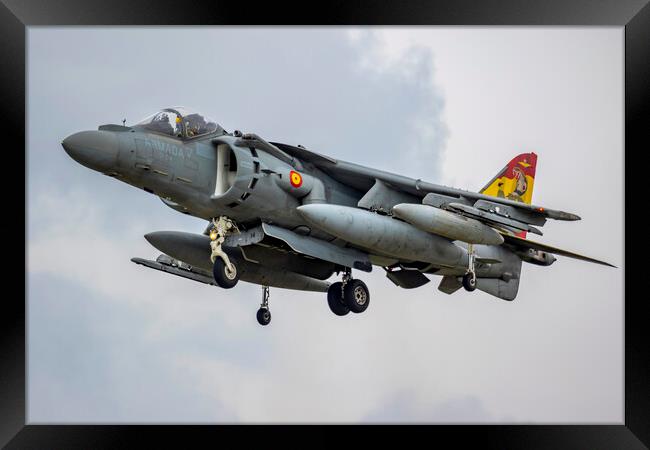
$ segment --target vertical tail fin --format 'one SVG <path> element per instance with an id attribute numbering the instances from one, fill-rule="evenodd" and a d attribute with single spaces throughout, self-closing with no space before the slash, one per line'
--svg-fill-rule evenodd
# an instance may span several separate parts
<path id="1" fill-rule="evenodd" d="M 531 204 L 533 191 L 537 157 L 536 153 L 523 153 L 515 157 L 491 180 L 479 191 L 479 193 L 491 196 L 504 198 L 529 204 Z M 524 231 L 516 235 L 525 239 L 526 232 Z"/>

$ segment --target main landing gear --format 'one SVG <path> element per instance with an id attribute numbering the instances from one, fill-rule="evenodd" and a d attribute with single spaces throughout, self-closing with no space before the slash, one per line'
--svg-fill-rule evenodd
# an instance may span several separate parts
<path id="1" fill-rule="evenodd" d="M 336 282 L 329 286 L 327 295 L 328 303 L 330 310 L 338 316 L 343 316 L 347 314 L 351 311 L 354 313 L 359 313 L 363 312 L 368 308 L 370 300 L 369 290 L 364 282 L 360 280 L 352 278 L 350 269 L 346 268 L 341 282 Z"/>
<path id="2" fill-rule="evenodd" d="M 468 254 L 469 260 L 467 273 L 463 276 L 462 281 L 463 286 L 467 291 L 471 292 L 475 290 L 477 283 L 477 279 L 475 269 L 475 255 L 474 251 L 473 244 L 468 244 Z"/>
<path id="3" fill-rule="evenodd" d="M 230 219 L 224 216 L 212 220 L 213 226 L 210 232 L 211 260 L 213 264 L 213 276 L 216 283 L 222 288 L 229 289 L 235 286 L 239 279 L 239 273 L 235 264 L 222 249 L 222 245 L 227 235 L 231 234 L 239 231 L 235 223 Z"/>
<path id="4" fill-rule="evenodd" d="M 262 286 L 262 302 L 260 308 L 257 312 L 257 320 L 259 324 L 265 326 L 269 324 L 271 320 L 271 315 L 268 302 L 269 304 L 270 291 L 268 286 Z"/>

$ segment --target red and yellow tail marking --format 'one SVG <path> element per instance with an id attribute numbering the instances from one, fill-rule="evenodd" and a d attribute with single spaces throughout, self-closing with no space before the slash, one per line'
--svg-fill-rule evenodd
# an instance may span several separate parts
<path id="1" fill-rule="evenodd" d="M 536 153 L 525 153 L 517 156 L 510 161 L 507 166 L 494 177 L 480 192 L 486 195 L 508 199 L 521 202 L 528 204 L 532 204 L 532 198 L 537 158 Z M 521 237 L 526 237 L 526 232 L 522 232 L 517 235 Z"/>

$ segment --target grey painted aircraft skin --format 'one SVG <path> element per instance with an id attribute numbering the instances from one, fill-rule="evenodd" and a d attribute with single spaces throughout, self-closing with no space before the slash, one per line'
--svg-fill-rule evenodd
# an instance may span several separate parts
<path id="1" fill-rule="evenodd" d="M 370 303 L 370 291 L 360 279 L 352 277 L 352 270 L 371 272 L 373 265 L 382 267 L 391 281 L 404 289 L 416 288 L 430 281 L 427 275 L 443 276 L 438 290 L 450 294 L 463 287 L 469 291 L 478 289 L 505 300 L 513 300 L 517 294 L 522 262 L 548 266 L 560 255 L 606 265 L 610 264 L 526 239 L 525 233 L 540 234 L 546 220 L 580 220 L 577 215 L 530 204 L 537 154 L 523 154 L 516 157 L 478 193 L 442 186 L 343 161 L 293 145 L 271 143 L 254 134 L 229 133 L 208 117 L 181 107 L 165 109 L 132 126 L 102 125 L 96 130 L 78 132 L 64 139 L 62 145 L 69 156 L 84 166 L 158 196 L 169 208 L 210 222 L 204 232 L 156 231 L 144 237 L 162 253 L 155 262 L 136 257 L 131 260 L 147 267 L 223 288 L 233 288 L 239 279 L 263 285 L 262 304 L 256 316 L 262 326 L 270 323 L 269 286 L 309 291 L 327 292 L 328 305 L 334 314 L 363 313 Z M 335 273 L 342 273 L 342 281 L 331 284 L 325 281 Z"/>

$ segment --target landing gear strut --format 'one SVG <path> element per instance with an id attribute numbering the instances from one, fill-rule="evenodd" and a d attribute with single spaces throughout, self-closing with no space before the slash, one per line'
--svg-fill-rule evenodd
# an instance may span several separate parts
<path id="1" fill-rule="evenodd" d="M 234 287 L 237 283 L 239 279 L 239 272 L 235 264 L 222 249 L 222 245 L 227 235 L 239 231 L 235 223 L 230 219 L 224 216 L 222 216 L 217 219 L 212 219 L 213 227 L 210 233 L 210 244 L 212 252 L 210 258 L 213 264 L 213 276 L 216 282 L 220 287 L 228 289 Z"/>
<path id="2" fill-rule="evenodd" d="M 353 279 L 351 273 L 351 269 L 346 268 L 342 278 L 342 282 L 333 283 L 328 290 L 328 304 L 332 312 L 339 316 L 345 316 L 348 312 L 359 313 L 363 312 L 368 308 L 370 299 L 369 290 L 363 281 L 357 279 Z"/>
<path id="3" fill-rule="evenodd" d="M 268 303 L 269 303 L 270 291 L 268 286 L 262 286 L 262 302 L 260 308 L 257 312 L 257 320 L 259 324 L 265 326 L 269 324 L 271 320 L 271 315 Z"/>
<path id="4" fill-rule="evenodd" d="M 467 273 L 463 276 L 462 281 L 463 286 L 467 291 L 471 292 L 475 290 L 477 283 L 477 279 L 475 269 L 475 255 L 474 251 L 473 244 L 468 244 L 468 254 L 469 260 Z"/>

